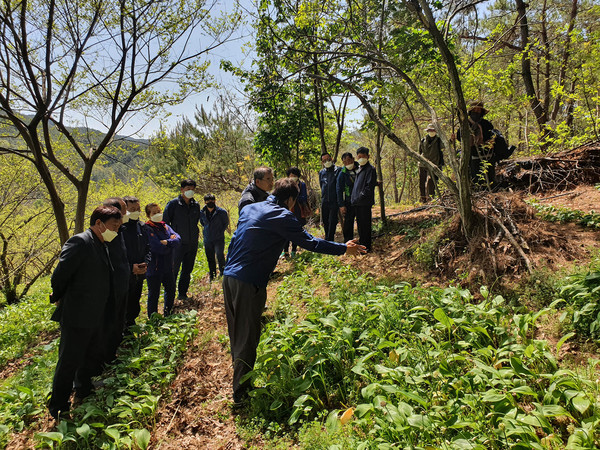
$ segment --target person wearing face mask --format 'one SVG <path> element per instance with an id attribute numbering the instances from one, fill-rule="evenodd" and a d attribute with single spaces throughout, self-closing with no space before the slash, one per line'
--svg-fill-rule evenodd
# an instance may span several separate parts
<path id="1" fill-rule="evenodd" d="M 253 203 L 264 201 L 268 198 L 269 192 L 273 187 L 274 177 L 273 169 L 269 167 L 260 167 L 255 169 L 253 175 L 253 181 L 243 190 L 238 206 L 238 210 L 241 214 L 241 210 L 247 205 Z"/>
<path id="2" fill-rule="evenodd" d="M 247 399 L 248 393 L 252 388 L 250 380 L 241 381 L 243 377 L 253 369 L 256 358 L 256 350 L 260 339 L 261 317 L 265 305 L 267 293 L 266 288 L 270 275 L 275 267 L 285 243 L 290 240 L 303 248 L 313 252 L 336 255 L 355 255 L 364 252 L 364 248 L 352 240 L 344 244 L 332 242 L 317 238 L 305 231 L 292 211 L 299 195 L 299 189 L 296 182 L 288 177 L 276 181 L 272 194 L 266 201 L 247 205 L 240 214 L 238 226 L 230 242 L 223 280 L 224 299 L 233 365 L 233 399 L 237 405 L 241 404 Z"/>
<path id="3" fill-rule="evenodd" d="M 196 181 L 189 179 L 181 180 L 180 196 L 168 202 L 164 210 L 164 222 L 172 228 L 181 238 L 181 245 L 175 249 L 174 258 L 174 278 L 177 283 L 178 300 L 186 300 L 191 278 L 191 273 L 193 269 L 199 245 L 199 223 L 201 212 L 199 203 L 193 198 L 196 187 Z"/>
<path id="4" fill-rule="evenodd" d="M 65 243 L 61 251 L 58 264 L 51 277 L 52 293 L 49 300 L 57 305 L 51 319 L 59 322 L 61 331 L 58 360 L 52 386 L 52 392 L 48 407 L 52 417 L 58 419 L 60 415 L 68 413 L 70 406 L 69 400 L 74 384 L 76 400 L 88 396 L 93 390 L 91 377 L 100 374 L 105 355 L 103 338 L 106 316 L 112 314 L 108 310 L 112 295 L 112 284 L 114 273 L 107 244 L 116 238 L 122 222 L 122 214 L 118 208 L 107 206 L 99 206 L 91 213 L 90 226 L 87 230 L 72 237 Z"/>
<path id="5" fill-rule="evenodd" d="M 230 232 L 230 222 L 228 212 L 224 209 L 216 206 L 216 198 L 214 194 L 205 194 L 204 199 L 205 203 L 200 220 L 203 227 L 203 243 L 209 269 L 209 280 L 213 281 L 217 273 L 217 261 L 218 263 L 219 271 L 222 276 L 225 264 L 224 250 L 225 246 L 225 231 Z"/>
<path id="6" fill-rule="evenodd" d="M 378 185 L 376 169 L 369 163 L 369 149 L 365 147 L 360 147 L 357 151 L 357 160 L 359 167 L 353 188 L 351 198 L 351 203 L 355 210 L 360 244 L 366 247 L 368 253 L 371 251 L 372 237 L 372 207 L 375 202 L 374 196 L 376 186 Z"/>
<path id="7" fill-rule="evenodd" d="M 470 168 L 470 175 L 473 184 L 490 188 L 492 188 L 495 181 L 495 163 L 492 162 L 493 158 L 493 140 L 494 136 L 492 123 L 483 118 L 488 111 L 484 106 L 484 102 L 471 102 L 467 110 L 472 138 Z M 456 139 L 461 140 L 461 130 L 459 128 Z"/>
<path id="8" fill-rule="evenodd" d="M 114 268 L 113 287 L 113 294 L 112 303 L 109 309 L 113 315 L 107 315 L 106 327 L 106 362 L 110 363 L 116 359 L 117 350 L 122 341 L 124 328 L 130 277 L 130 265 L 128 260 L 124 237 L 123 233 L 124 225 L 119 228 L 119 235 L 113 240 L 107 243 L 112 264 Z M 129 219 L 125 202 L 121 197 L 112 197 L 107 199 L 103 203 L 104 206 L 112 206 L 120 209 L 123 217 Z"/>
<path id="9" fill-rule="evenodd" d="M 302 226 L 306 225 L 306 219 L 310 214 L 310 208 L 308 204 L 308 197 L 306 183 L 300 180 L 300 170 L 296 167 L 291 167 L 287 169 L 286 174 L 290 179 L 298 184 L 299 190 L 299 195 L 292 211 Z M 297 249 L 297 245 L 288 241 L 284 248 L 284 257 L 290 257 L 289 250 L 291 244 L 291 252 L 292 256 L 295 256 Z"/>
<path id="10" fill-rule="evenodd" d="M 150 259 L 150 250 L 145 228 L 145 224 L 140 218 L 141 211 L 139 198 L 131 196 L 127 196 L 123 198 L 126 204 L 129 220 L 124 224 L 122 232 L 127 253 L 127 258 L 129 262 L 130 274 L 129 284 L 125 315 L 125 331 L 134 324 L 140 312 L 140 302 L 147 265 Z"/>
<path id="11" fill-rule="evenodd" d="M 355 210 L 351 203 L 351 197 L 352 191 L 356 178 L 356 173 L 359 167 L 352 154 L 347 152 L 342 155 L 343 168 L 339 171 L 336 182 L 337 201 L 340 213 L 343 217 L 343 224 L 342 228 L 345 241 L 353 239 L 354 234 Z"/>
<path id="12" fill-rule="evenodd" d="M 435 129 L 434 124 L 429 124 L 425 131 L 428 135 L 421 139 L 419 147 L 419 153 L 440 169 L 444 166 L 443 153 L 444 146 Z M 435 187 L 437 183 L 437 177 L 427 169 L 424 164 L 419 163 L 419 179 L 420 199 L 422 203 L 427 203 L 435 193 Z"/>
<path id="13" fill-rule="evenodd" d="M 149 319 L 154 313 L 158 313 L 158 303 L 161 285 L 164 289 L 164 305 L 163 316 L 171 315 L 176 290 L 173 266 L 174 266 L 174 254 L 181 241 L 180 236 L 167 224 L 163 220 L 163 214 L 159 205 L 155 203 L 145 205 L 145 213 L 149 220 L 146 223 L 146 232 L 150 248 L 150 258 L 146 272 L 146 277 L 148 289 L 147 311 Z"/>
<path id="14" fill-rule="evenodd" d="M 337 176 L 339 168 L 334 165 L 332 157 L 328 153 L 324 153 L 321 157 L 323 168 L 319 172 L 319 180 L 321 191 L 321 218 L 325 232 L 325 240 L 334 241 L 336 228 L 338 223 L 338 207 L 336 187 Z"/>

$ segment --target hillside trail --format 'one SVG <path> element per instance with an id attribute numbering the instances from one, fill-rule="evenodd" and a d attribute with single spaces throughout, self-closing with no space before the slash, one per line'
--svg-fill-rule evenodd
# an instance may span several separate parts
<path id="1" fill-rule="evenodd" d="M 184 363 L 171 386 L 171 394 L 167 401 L 161 405 L 157 416 L 155 429 L 152 433 L 151 449 L 190 449 L 233 450 L 247 448 L 248 442 L 240 437 L 237 432 L 231 395 L 232 367 L 228 346 L 227 328 L 221 281 L 209 283 L 206 275 L 195 287 L 197 292 L 187 301 L 176 304 L 176 310 L 181 311 L 195 309 L 198 313 L 198 333 L 186 354 Z M 258 440 L 251 445 L 258 447 L 262 446 Z"/>

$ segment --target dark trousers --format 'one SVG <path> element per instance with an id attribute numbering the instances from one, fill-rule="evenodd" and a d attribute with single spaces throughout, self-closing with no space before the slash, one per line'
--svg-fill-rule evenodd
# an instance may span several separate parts
<path id="1" fill-rule="evenodd" d="M 134 325 L 136 319 L 139 315 L 141 310 L 140 305 L 140 301 L 142 293 L 144 280 L 145 280 L 145 275 L 132 275 L 130 277 L 125 319 L 125 328 Z"/>
<path id="2" fill-rule="evenodd" d="M 435 186 L 437 183 L 437 177 L 429 172 L 428 168 L 419 167 L 419 180 L 420 200 L 423 204 L 431 199 L 435 193 Z"/>
<path id="3" fill-rule="evenodd" d="M 372 251 L 371 250 L 372 239 L 371 235 L 372 229 L 372 206 L 354 206 L 355 210 L 358 231 L 360 244 L 365 246 L 368 252 Z"/>
<path id="4" fill-rule="evenodd" d="M 355 208 L 350 205 L 346 205 L 346 212 L 344 216 L 343 228 L 344 242 L 354 239 L 354 224 L 356 216 Z"/>
<path id="5" fill-rule="evenodd" d="M 336 228 L 338 223 L 338 207 L 336 203 L 321 203 L 321 213 L 322 221 L 324 226 L 325 234 L 325 240 L 334 241 Z"/>
<path id="6" fill-rule="evenodd" d="M 100 327 L 94 328 L 84 328 L 61 325 L 61 332 L 58 361 L 55 371 L 52 387 L 52 392 L 49 407 L 51 414 L 55 416 L 60 411 L 68 411 L 70 407 L 69 400 L 74 383 L 76 387 L 76 395 L 82 398 L 90 394 L 93 388 L 90 377 L 100 375 L 104 356 L 102 341 L 102 331 Z"/>
<path id="7" fill-rule="evenodd" d="M 176 282 L 179 275 L 178 290 L 178 296 L 181 298 L 185 298 L 190 284 L 191 273 L 193 269 L 198 248 L 198 242 L 192 243 L 182 244 L 174 250 L 174 279 Z"/>
<path id="8" fill-rule="evenodd" d="M 248 380 L 241 382 L 242 377 L 253 370 L 257 355 L 256 351 L 260 340 L 261 324 L 261 316 L 263 312 L 267 296 L 266 287 L 257 287 L 228 276 L 223 277 L 223 288 L 226 314 L 233 366 L 233 397 L 235 402 L 241 401 L 246 393 L 251 389 L 251 382 Z"/>
<path id="9" fill-rule="evenodd" d="M 105 363 L 112 363 L 116 358 L 117 350 L 123 339 L 123 333 L 125 322 L 125 316 L 127 304 L 127 292 L 123 292 L 114 298 L 114 304 L 109 303 L 107 311 L 104 329 L 105 353 Z"/>
<path id="10" fill-rule="evenodd" d="M 161 283 L 164 288 L 164 315 L 166 316 L 170 314 L 173 307 L 175 292 L 175 283 L 173 275 L 170 271 L 166 273 L 158 274 L 153 276 L 147 277 L 148 295 L 147 307 L 148 317 L 150 317 L 153 313 L 158 312 L 158 301 L 160 294 Z"/>
<path id="11" fill-rule="evenodd" d="M 225 259 L 224 255 L 225 243 L 223 239 L 222 241 L 210 242 L 204 242 L 204 247 L 208 265 L 209 267 L 209 275 L 211 280 L 216 276 L 217 270 L 217 261 L 218 263 L 219 271 L 222 276 L 225 264 Z M 214 259 L 216 254 L 216 260 Z"/>

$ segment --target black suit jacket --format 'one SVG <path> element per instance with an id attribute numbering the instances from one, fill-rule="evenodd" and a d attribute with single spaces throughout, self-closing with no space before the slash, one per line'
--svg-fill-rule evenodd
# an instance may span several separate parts
<path id="1" fill-rule="evenodd" d="M 105 244 L 89 229 L 84 232 L 71 237 L 62 248 L 58 264 L 51 277 L 52 295 L 52 301 L 60 302 L 52 317 L 53 320 L 58 321 L 63 325 L 75 327 L 93 328 L 102 326 L 105 318 L 105 309 L 111 295 L 111 279 L 113 270 L 107 255 Z"/>

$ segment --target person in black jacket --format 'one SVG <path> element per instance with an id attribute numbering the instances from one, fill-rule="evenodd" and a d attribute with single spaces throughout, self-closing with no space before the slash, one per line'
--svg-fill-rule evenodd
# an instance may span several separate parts
<path id="1" fill-rule="evenodd" d="M 493 150 L 494 144 L 493 140 L 494 136 L 492 123 L 483 118 L 488 111 L 484 106 L 484 102 L 471 102 L 467 110 L 472 138 L 470 168 L 470 174 L 473 185 L 486 186 L 491 189 L 495 181 L 495 162 L 493 162 Z M 461 140 L 461 130 L 459 128 L 456 139 Z"/>
<path id="2" fill-rule="evenodd" d="M 58 304 L 51 319 L 60 322 L 61 334 L 58 360 L 54 376 L 49 407 L 50 414 L 57 420 L 60 413 L 67 413 L 70 408 L 70 397 L 75 381 L 77 398 L 84 398 L 92 392 L 91 377 L 100 374 L 104 357 L 103 330 L 112 294 L 112 285 L 115 271 L 110 259 L 107 244 L 117 237 L 122 221 L 122 215 L 119 209 L 112 207 L 100 206 L 93 211 L 90 220 L 90 227 L 85 231 L 70 238 L 62 248 L 58 264 L 51 277 L 51 302 Z"/>
<path id="3" fill-rule="evenodd" d="M 198 225 L 201 213 L 199 204 L 193 198 L 196 186 L 196 182 L 190 179 L 186 179 L 181 182 L 181 194 L 176 198 L 168 202 L 164 210 L 163 217 L 164 222 L 170 226 L 181 238 L 181 244 L 174 249 L 174 279 L 176 283 L 179 274 L 179 279 L 177 288 L 179 300 L 186 300 L 191 278 L 191 273 L 194 266 L 199 244 L 199 229 Z"/>
<path id="4" fill-rule="evenodd" d="M 420 140 L 419 153 L 440 169 L 444 166 L 443 153 L 444 146 L 440 138 L 437 134 L 434 124 L 430 123 L 424 131 L 428 134 Z M 438 179 L 436 175 L 431 172 L 423 163 L 419 163 L 419 179 L 420 199 L 421 203 L 427 203 L 435 193 L 435 188 Z"/>
<path id="5" fill-rule="evenodd" d="M 127 252 L 123 235 L 123 224 L 119 230 L 119 235 L 113 240 L 107 243 L 112 264 L 114 269 L 113 286 L 113 302 L 108 309 L 111 314 L 107 315 L 105 328 L 106 348 L 106 362 L 109 363 L 116 359 L 116 352 L 122 341 L 125 321 L 125 314 L 129 287 L 130 271 L 130 265 L 127 256 Z M 110 206 L 118 208 L 121 212 L 124 221 L 128 219 L 126 204 L 122 198 L 118 197 L 107 198 L 103 203 L 104 206 Z"/>
<path id="6" fill-rule="evenodd" d="M 247 205 L 253 203 L 264 201 L 268 198 L 269 192 L 273 187 L 274 181 L 274 176 L 273 169 L 269 167 L 258 167 L 253 174 L 253 181 L 243 190 L 238 206 L 238 211 L 241 212 L 242 208 Z"/>
<path id="7" fill-rule="evenodd" d="M 356 215 L 355 210 L 351 203 L 351 196 L 356 177 L 356 172 L 359 166 L 351 153 L 347 152 L 342 155 L 342 161 L 344 165 L 339 171 L 336 183 L 337 199 L 340 213 L 343 217 L 343 226 L 342 226 L 345 242 L 354 238 L 354 224 Z"/>
<path id="8" fill-rule="evenodd" d="M 129 220 L 124 224 L 122 233 L 124 238 L 130 269 L 130 274 L 129 285 L 125 315 L 125 327 L 126 329 L 133 325 L 141 310 L 140 303 L 144 281 L 148 263 L 150 259 L 150 250 L 145 229 L 145 223 L 139 219 L 141 212 L 140 202 L 138 198 L 131 196 L 127 196 L 123 198 L 127 206 Z"/>
<path id="9" fill-rule="evenodd" d="M 351 197 L 351 203 L 355 210 L 360 244 L 366 247 L 368 253 L 371 251 L 372 239 L 371 235 L 372 229 L 372 207 L 376 201 L 374 200 L 375 188 L 378 183 L 376 170 L 369 162 L 369 149 L 365 147 L 360 147 L 357 151 L 357 161 L 359 165 Z"/>
<path id="10" fill-rule="evenodd" d="M 336 187 L 337 176 L 339 168 L 333 162 L 331 155 L 324 153 L 320 158 L 324 168 L 319 171 L 319 180 L 321 191 L 321 218 L 325 232 L 325 240 L 334 242 L 336 229 L 338 222 L 338 205 Z"/>
<path id="11" fill-rule="evenodd" d="M 209 278 L 212 282 L 216 276 L 217 266 L 217 260 L 221 276 L 223 273 L 225 262 L 224 250 L 225 248 L 225 238 L 224 234 L 226 230 L 230 233 L 230 226 L 229 215 L 225 209 L 215 206 L 216 198 L 214 194 L 207 194 L 204 196 L 205 206 L 202 210 L 201 221 L 203 228 L 203 243 L 209 269 Z"/>

